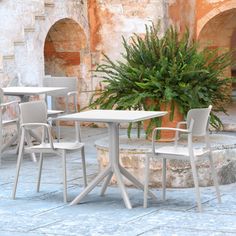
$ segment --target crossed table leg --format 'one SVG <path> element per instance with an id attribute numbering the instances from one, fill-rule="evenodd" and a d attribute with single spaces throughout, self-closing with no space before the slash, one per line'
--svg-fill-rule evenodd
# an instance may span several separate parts
<path id="1" fill-rule="evenodd" d="M 130 209 L 132 208 L 123 180 L 122 175 L 126 177 L 128 179 L 137 187 L 143 190 L 144 190 L 144 185 L 140 182 L 125 169 L 119 164 L 119 124 L 115 123 L 111 122 L 113 123 L 108 123 L 109 129 L 109 158 L 110 162 L 108 166 L 102 171 L 97 176 L 79 195 L 72 201 L 70 205 L 73 205 L 78 203 L 94 188 L 107 176 L 107 177 L 102 187 L 101 195 L 103 195 L 113 175 L 114 174 L 116 178 L 119 189 L 120 188 L 121 192 L 126 208 Z M 148 193 L 152 198 L 156 199 L 156 197 L 153 193 L 149 191 Z"/>

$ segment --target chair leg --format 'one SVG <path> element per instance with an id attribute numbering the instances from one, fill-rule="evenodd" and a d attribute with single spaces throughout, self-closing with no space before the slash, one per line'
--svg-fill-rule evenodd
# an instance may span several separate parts
<path id="1" fill-rule="evenodd" d="M 61 121 L 56 121 L 56 125 L 55 123 L 56 127 L 56 131 L 57 141 L 60 142 L 60 135 L 61 137 L 60 131 L 61 131 L 59 122 Z"/>
<path id="2" fill-rule="evenodd" d="M 193 177 L 195 188 L 196 199 L 198 207 L 199 212 L 202 212 L 202 208 L 201 201 L 200 193 L 199 184 L 197 171 L 196 166 L 194 159 L 194 157 L 192 156 L 190 156 L 190 160 L 192 171 Z"/>
<path id="3" fill-rule="evenodd" d="M 83 146 L 81 150 L 82 164 L 83 173 L 84 187 L 88 186 L 87 185 L 87 178 L 86 169 L 85 154 L 84 148 Z"/>
<path id="4" fill-rule="evenodd" d="M 64 197 L 64 202 L 67 203 L 67 180 L 66 165 L 66 152 L 67 151 L 63 150 L 62 154 L 62 158 L 63 174 L 63 181 L 64 189 L 63 193 Z"/>
<path id="5" fill-rule="evenodd" d="M 1 118 L 2 115 L 0 110 L 0 167 L 2 163 L 2 158 L 3 144 L 3 139 L 2 124 L 2 116 Z"/>
<path id="6" fill-rule="evenodd" d="M 163 158 L 162 173 L 162 200 L 165 201 L 166 199 L 166 158 Z"/>
<path id="7" fill-rule="evenodd" d="M 209 157 L 210 166 L 211 170 L 214 183 L 216 191 L 217 199 L 218 199 L 218 203 L 221 203 L 221 198 L 220 194 L 219 185 L 217 177 L 216 170 L 215 170 L 212 156 L 212 152 L 210 152 Z"/>
<path id="8" fill-rule="evenodd" d="M 40 153 L 39 165 L 39 169 L 37 183 L 37 191 L 38 193 L 40 189 L 41 177 L 42 170 L 43 160 L 43 153 Z"/>
<path id="9" fill-rule="evenodd" d="M 147 208 L 147 197 L 148 193 L 149 177 L 149 170 L 150 160 L 149 156 L 146 156 L 145 165 L 145 169 L 144 184 L 144 194 L 143 207 L 146 208 Z"/>
<path id="10" fill-rule="evenodd" d="M 13 189 L 12 198 L 15 199 L 17 186 L 19 177 L 19 175 L 21 164 L 23 157 L 24 141 L 24 137 L 22 137 L 21 140 L 19 150 L 17 161 L 16 175 L 14 184 Z"/>
<path id="11" fill-rule="evenodd" d="M 33 146 L 30 135 L 27 131 L 25 134 L 26 140 L 28 146 Z M 35 153 L 31 153 L 31 158 L 33 162 L 37 162 L 37 159 Z"/>
<path id="12" fill-rule="evenodd" d="M 0 141 L 0 167 L 2 164 L 2 141 Z M 1 133 L 0 135 L 1 136 Z M 0 138 L 1 140 L 1 137 Z"/>

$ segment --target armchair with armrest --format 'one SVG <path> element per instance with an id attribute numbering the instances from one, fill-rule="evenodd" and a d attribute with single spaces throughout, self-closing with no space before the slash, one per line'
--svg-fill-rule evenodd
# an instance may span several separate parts
<path id="1" fill-rule="evenodd" d="M 47 121 L 47 110 L 45 101 L 41 101 L 37 101 L 24 103 L 20 104 L 21 128 L 22 129 L 21 136 L 18 158 L 17 163 L 17 167 L 15 181 L 12 195 L 14 200 L 16 195 L 16 191 L 19 175 L 21 164 L 23 159 L 24 153 L 40 153 L 39 168 L 38 178 L 37 185 L 37 191 L 39 191 L 41 179 L 42 167 L 43 163 L 44 153 L 53 153 L 60 156 L 62 158 L 63 174 L 64 196 L 64 202 L 67 202 L 67 182 L 66 159 L 66 155 L 68 151 L 81 150 L 82 165 L 84 182 L 84 186 L 87 186 L 86 169 L 84 149 L 84 143 L 81 142 L 80 137 L 80 127 L 76 122 L 76 140 L 73 142 L 54 142 L 51 133 L 51 127 Z M 26 131 L 34 129 L 38 127 L 42 132 L 40 143 L 32 146 L 25 146 L 24 142 Z"/>
<path id="2" fill-rule="evenodd" d="M 152 140 L 152 150 L 154 158 L 161 158 L 163 161 L 162 171 L 162 175 L 163 201 L 166 197 L 166 160 L 169 159 L 186 160 L 190 161 L 195 189 L 196 200 L 199 212 L 201 212 L 202 208 L 200 196 L 199 182 L 195 160 L 198 158 L 205 155 L 208 155 L 209 162 L 216 191 L 218 201 L 220 204 L 221 200 L 219 186 L 215 169 L 213 163 L 211 146 L 210 145 L 208 126 L 209 121 L 209 117 L 212 107 L 212 106 L 207 107 L 209 108 L 192 109 L 187 113 L 187 121 L 179 122 L 176 128 L 161 127 L 153 129 Z M 174 145 L 163 146 L 159 148 L 156 145 L 155 141 L 156 133 L 160 130 L 172 130 L 176 131 L 175 140 Z M 149 177 L 149 157 L 146 158 L 145 173 L 145 180 L 144 203 L 144 207 L 147 207 L 147 196 Z M 192 143 L 193 136 L 205 136 L 205 148 L 194 148 L 193 141 Z M 184 133 L 187 134 L 187 147 L 179 146 L 178 141 L 180 133 Z M 181 128 L 180 129 L 181 125 L 186 125 L 186 128 Z"/>

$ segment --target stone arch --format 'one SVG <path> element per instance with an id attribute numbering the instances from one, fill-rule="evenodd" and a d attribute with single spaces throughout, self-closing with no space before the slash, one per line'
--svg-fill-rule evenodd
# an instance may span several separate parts
<path id="1" fill-rule="evenodd" d="M 204 48 L 214 49 L 219 48 L 219 53 L 221 52 L 225 52 L 229 51 L 234 47 L 236 47 L 236 12 L 236 8 L 232 8 L 232 9 L 225 11 L 221 12 L 210 19 L 207 22 L 199 33 L 198 38 L 201 47 Z M 229 66 L 224 72 L 224 77 L 230 77 L 233 75 L 234 69 L 236 73 L 236 68 L 231 67 Z M 225 90 L 229 97 L 229 99 L 231 95 L 232 87 L 230 83 L 228 89 Z"/>
<path id="2" fill-rule="evenodd" d="M 225 12 L 229 10 L 236 9 L 236 4 L 235 0 L 230 0 L 232 1 L 223 4 L 223 5 L 213 9 L 200 19 L 197 21 L 196 38 L 198 38 L 200 34 L 200 33 L 204 27 L 209 21 L 210 20 L 221 13 Z"/>
<path id="3" fill-rule="evenodd" d="M 220 48 L 225 51 L 229 51 L 232 48 L 233 40 L 236 40 L 236 35 L 234 38 L 234 33 L 236 29 L 236 8 L 234 8 L 220 13 L 209 20 L 204 26 L 198 36 L 198 39 L 202 47 L 216 48 Z M 234 45 L 236 46 L 236 42 Z"/>
<path id="4" fill-rule="evenodd" d="M 81 63 L 81 54 L 87 47 L 87 40 L 85 34 L 83 30 L 77 22 L 73 20 L 68 18 L 64 18 L 54 23 L 49 30 L 46 37 L 44 47 L 45 69 L 45 74 L 48 74 L 56 76 L 72 76 L 78 75 L 78 68 L 76 68 L 76 71 L 73 71 L 73 67 L 78 67 Z"/>
<path id="5" fill-rule="evenodd" d="M 91 66 L 89 48 L 89 43 L 84 30 L 76 21 L 70 18 L 64 18 L 57 21 L 52 25 L 48 31 L 45 39 L 44 48 L 44 67 L 46 75 L 57 76 L 74 76 L 78 78 L 79 85 L 78 90 L 79 93 L 86 91 L 89 87 L 87 78 L 90 78 L 90 70 Z"/>

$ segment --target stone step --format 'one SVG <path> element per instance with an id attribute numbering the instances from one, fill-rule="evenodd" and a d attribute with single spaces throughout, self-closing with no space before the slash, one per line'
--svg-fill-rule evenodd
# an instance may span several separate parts
<path id="1" fill-rule="evenodd" d="M 35 20 L 45 20 L 46 18 L 46 16 L 44 15 L 36 15 L 35 18 Z"/>
<path id="2" fill-rule="evenodd" d="M 3 60 L 14 60 L 15 56 L 12 54 L 8 55 L 3 55 Z"/>
<path id="3" fill-rule="evenodd" d="M 25 30 L 23 31 L 28 32 L 35 32 L 35 28 L 33 27 L 28 27 L 23 29 Z"/>
<path id="4" fill-rule="evenodd" d="M 25 45 L 25 42 L 23 41 L 15 41 L 14 44 L 14 46 L 21 46 Z"/>
<path id="5" fill-rule="evenodd" d="M 45 1 L 44 5 L 46 6 L 44 7 L 53 8 L 55 5 L 54 1 L 50 0 L 46 0 L 48 1 Z"/>

